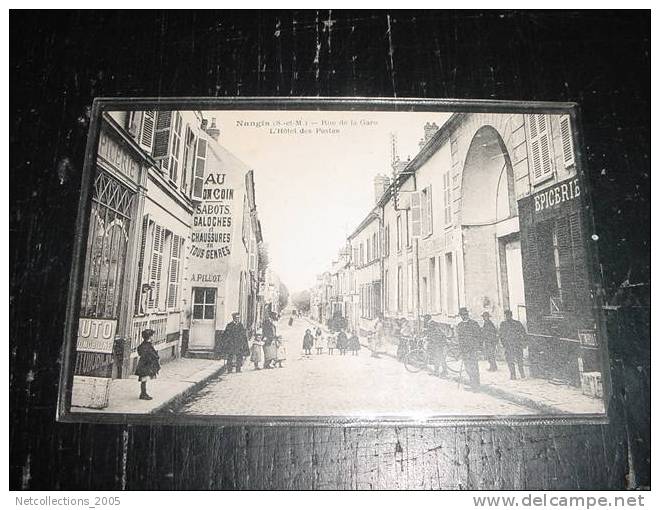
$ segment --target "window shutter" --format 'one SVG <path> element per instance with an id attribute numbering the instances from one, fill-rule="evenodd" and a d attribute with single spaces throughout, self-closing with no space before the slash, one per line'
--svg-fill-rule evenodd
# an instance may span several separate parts
<path id="1" fill-rule="evenodd" d="M 560 118 L 560 128 L 564 165 L 567 167 L 573 165 L 575 162 L 572 137 L 572 131 L 570 123 L 570 116 L 565 115 Z"/>
<path id="2" fill-rule="evenodd" d="M 432 187 L 430 184 L 427 189 L 428 190 L 427 195 L 427 219 L 428 217 L 427 224 L 428 226 L 427 235 L 433 235 L 433 219 L 432 196 Z"/>
<path id="3" fill-rule="evenodd" d="M 533 182 L 539 182 L 552 174 L 552 159 L 551 142 L 549 130 L 549 124 L 547 120 L 547 116 L 543 114 L 533 114 L 528 116 L 530 139 L 530 149 L 532 165 Z"/>
<path id="4" fill-rule="evenodd" d="M 149 215 L 147 214 L 143 216 L 142 228 L 140 236 L 140 249 L 138 263 L 137 277 L 136 279 L 137 285 L 135 303 L 135 314 L 140 314 L 145 312 L 141 308 L 142 286 L 145 281 L 144 277 L 146 272 L 144 267 L 146 246 L 148 235 Z"/>
<path id="5" fill-rule="evenodd" d="M 179 276 L 180 272 L 180 263 L 181 237 L 175 234 L 172 237 L 170 260 L 170 268 L 169 272 L 168 285 L 167 308 L 173 309 L 177 307 L 178 299 Z"/>
<path id="6" fill-rule="evenodd" d="M 444 217 L 445 225 L 449 225 L 451 222 L 451 194 L 450 177 L 449 172 L 445 172 L 443 175 L 444 206 Z"/>
<path id="7" fill-rule="evenodd" d="M 142 117 L 142 112 L 135 111 L 127 112 L 126 127 L 127 130 L 132 137 L 139 142 L 140 128 L 140 121 Z"/>
<path id="8" fill-rule="evenodd" d="M 158 308 L 160 302 L 160 293 L 162 269 L 162 256 L 164 240 L 164 230 L 161 226 L 156 224 L 154 228 L 153 250 L 152 251 L 150 273 L 150 281 L 153 286 L 148 302 L 148 308 Z"/>
<path id="9" fill-rule="evenodd" d="M 172 115 L 172 111 L 159 111 L 156 120 L 154 140 L 153 155 L 154 159 L 160 162 L 162 169 L 168 171 L 169 167 L 169 146 Z"/>
<path id="10" fill-rule="evenodd" d="M 415 192 L 411 194 L 411 237 L 419 237 L 421 234 L 421 198 L 419 192 Z"/>
<path id="11" fill-rule="evenodd" d="M 139 145 L 147 151 L 152 152 L 153 145 L 154 141 L 154 128 L 156 112 L 154 111 L 143 111 L 142 114 L 142 122 L 141 131 L 139 139 Z"/>
<path id="12" fill-rule="evenodd" d="M 197 147 L 192 193 L 192 198 L 196 200 L 202 200 L 203 194 L 203 187 L 205 172 L 205 164 L 207 148 L 207 144 L 206 140 L 199 138 L 197 142 Z"/>
<path id="13" fill-rule="evenodd" d="M 171 131 L 170 150 L 169 176 L 170 179 L 173 183 L 178 185 L 177 177 L 178 178 L 180 162 L 180 154 L 182 123 L 182 118 L 180 112 L 174 112 L 174 121 L 173 128 Z"/>

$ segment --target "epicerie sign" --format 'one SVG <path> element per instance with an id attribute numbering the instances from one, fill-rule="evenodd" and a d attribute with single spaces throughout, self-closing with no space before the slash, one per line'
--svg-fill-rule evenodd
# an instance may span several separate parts
<path id="1" fill-rule="evenodd" d="M 79 323 L 77 347 L 77 351 L 104 353 L 112 353 L 118 320 L 107 319 L 79 318 Z"/>
<path id="2" fill-rule="evenodd" d="M 580 189 L 578 179 L 571 180 L 573 181 L 561 183 L 553 187 L 538 193 L 534 196 L 534 204 L 535 212 L 540 212 L 547 208 L 556 206 L 560 204 L 574 199 L 580 196 Z"/>
<path id="3" fill-rule="evenodd" d="M 115 168 L 123 173 L 132 180 L 136 180 L 139 170 L 139 164 L 115 141 L 105 132 L 101 132 L 99 140 L 98 154 L 112 164 Z"/>

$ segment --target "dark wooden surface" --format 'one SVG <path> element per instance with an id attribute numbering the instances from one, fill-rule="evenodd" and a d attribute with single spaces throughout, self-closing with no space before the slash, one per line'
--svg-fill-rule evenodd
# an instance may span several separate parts
<path id="1" fill-rule="evenodd" d="M 577 101 L 582 107 L 586 154 L 593 194 L 606 298 L 612 301 L 621 282 L 648 283 L 650 278 L 650 21 L 649 13 L 391 12 L 299 12 L 205 12 L 191 13 L 87 12 L 12 13 L 10 17 L 10 365 L 10 487 L 39 489 L 424 488 L 619 488 L 650 485 L 650 365 L 645 307 L 610 315 L 616 333 L 611 340 L 614 394 L 608 426 L 397 428 L 132 427 L 59 424 L 54 421 L 61 342 L 74 227 L 90 104 L 94 96 L 130 96 L 339 95 Z M 637 292 L 648 305 L 648 289 L 643 287 Z"/>

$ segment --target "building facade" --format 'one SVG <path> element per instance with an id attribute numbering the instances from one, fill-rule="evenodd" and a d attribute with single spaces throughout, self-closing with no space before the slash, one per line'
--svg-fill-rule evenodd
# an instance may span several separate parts
<path id="1" fill-rule="evenodd" d="M 239 311 L 244 325 L 253 330 L 257 315 L 258 289 L 258 247 L 263 238 L 255 206 L 253 173 L 217 141 L 219 132 L 213 122 L 210 127 L 200 111 L 126 111 L 103 113 L 97 149 L 82 289 L 75 375 L 107 378 L 128 377 L 134 373 L 142 330 L 149 328 L 155 331 L 152 341 L 163 363 L 196 348 L 212 350 L 232 311 Z M 206 329 L 198 326 L 198 321 L 205 321 Z"/>
<path id="2" fill-rule="evenodd" d="M 422 316 L 428 314 L 437 322 L 454 325 L 460 308 L 465 306 L 476 319 L 486 310 L 498 323 L 507 309 L 528 328 L 531 340 L 529 352 L 533 375 L 558 379 L 579 386 L 582 371 L 598 371 L 596 319 L 593 311 L 584 226 L 581 177 L 577 168 L 571 122 L 569 115 L 460 113 L 452 115 L 441 127 L 427 123 L 417 156 L 404 164 L 393 162 L 393 179 L 373 209 L 349 237 L 359 286 L 360 329 L 369 329 L 370 323 L 380 310 L 389 324 L 403 317 L 418 324 Z M 377 176 L 376 189 L 382 185 L 382 176 Z"/>

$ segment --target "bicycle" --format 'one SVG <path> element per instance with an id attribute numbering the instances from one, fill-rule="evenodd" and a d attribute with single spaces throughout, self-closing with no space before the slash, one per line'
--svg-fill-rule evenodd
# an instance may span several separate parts
<path id="1" fill-rule="evenodd" d="M 417 373 L 423 369 L 427 369 L 431 361 L 428 349 L 428 342 L 426 337 L 413 337 L 414 347 L 404 356 L 404 365 L 407 370 L 412 373 Z M 445 349 L 445 363 L 448 371 L 457 374 L 461 374 L 463 370 L 463 362 L 457 345 L 452 343 L 448 342 Z"/>

